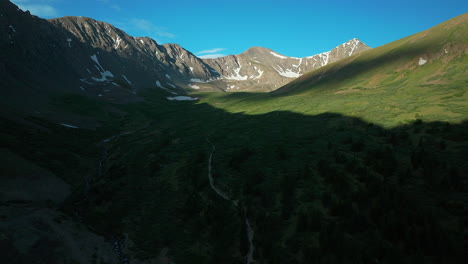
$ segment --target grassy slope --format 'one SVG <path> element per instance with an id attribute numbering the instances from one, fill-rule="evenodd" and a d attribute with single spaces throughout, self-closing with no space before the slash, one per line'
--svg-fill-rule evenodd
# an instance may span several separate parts
<path id="1" fill-rule="evenodd" d="M 284 111 L 257 115 L 232 114 L 205 104 L 166 101 L 155 95 L 148 95 L 146 103 L 128 106 L 126 110 L 137 119 L 154 121 L 149 127 L 120 139 L 112 144 L 110 151 L 113 155 L 105 177 L 95 184 L 93 200 L 84 205 L 83 214 L 100 230 L 107 232 L 129 232 L 141 251 L 141 256 L 154 256 L 164 245 L 171 248 L 171 258 L 181 263 L 240 263 L 245 249 L 241 212 L 219 197 L 209 187 L 206 168 L 210 145 L 205 141 L 208 136 L 217 148 L 214 160 L 216 184 L 246 206 L 255 230 L 256 259 L 262 262 L 281 263 L 303 263 L 310 261 L 322 263 L 367 261 L 378 258 L 382 263 L 421 261 L 436 263 L 444 258 L 447 263 L 457 263 L 461 255 L 462 214 L 467 210 L 459 201 L 463 201 L 463 173 L 468 171 L 463 157 L 466 152 L 466 138 L 463 134 L 467 124 L 453 125 L 444 122 L 428 123 L 421 122 L 391 129 L 385 129 L 354 118 L 333 114 L 309 116 Z"/>
<path id="2" fill-rule="evenodd" d="M 235 114 L 201 103 L 167 101 L 159 91 L 146 94 L 146 102 L 124 105 L 110 105 L 72 96 L 58 97 L 55 106 L 65 114 L 95 115 L 104 126 L 97 130 L 70 129 L 38 119 L 27 120 L 46 128 L 42 131 L 2 119 L 0 143 L 5 148 L 30 162 L 44 168 L 72 183 L 76 190 L 62 209 L 74 217 L 76 211 L 96 232 L 110 238 L 116 234 L 128 233 L 135 244 L 132 248 L 141 258 L 156 257 L 162 248 L 169 247 L 169 257 L 177 263 L 243 263 L 247 244 L 242 212 L 215 194 L 208 185 L 207 162 L 211 148 L 206 138 L 216 145 L 213 171 L 217 185 L 237 199 L 246 207 L 255 232 L 255 259 L 262 263 L 326 263 L 365 262 L 376 259 L 381 263 L 406 263 L 422 261 L 426 263 L 458 263 L 462 255 L 464 229 L 462 224 L 467 211 L 463 186 L 466 181 L 466 124 L 452 125 L 444 122 L 428 123 L 420 122 L 386 130 L 358 119 L 336 114 L 305 115 L 284 111 L 255 115 Z M 104 161 L 104 173 L 98 177 L 97 166 L 101 153 L 98 143 L 111 135 L 130 130 L 134 133 L 120 137 L 108 144 L 108 156 Z M 105 109 L 118 108 L 125 116 L 112 115 Z M 86 190 L 85 179 L 89 179 L 91 186 Z"/>
<path id="3" fill-rule="evenodd" d="M 339 113 L 362 118 L 367 121 L 386 126 L 394 126 L 420 119 L 427 121 L 443 120 L 453 122 L 460 122 L 468 118 L 468 65 L 468 13 L 425 31 L 337 62 L 303 76 L 271 94 L 203 94 L 206 102 L 230 112 L 244 112 L 248 114 L 266 113 L 277 110 L 286 110 L 311 115 L 329 112 Z M 417 64 L 421 58 L 428 62 L 423 65 Z"/>

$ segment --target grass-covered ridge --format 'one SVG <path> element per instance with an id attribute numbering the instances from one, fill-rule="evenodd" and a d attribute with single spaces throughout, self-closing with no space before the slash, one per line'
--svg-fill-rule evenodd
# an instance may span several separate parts
<path id="1" fill-rule="evenodd" d="M 468 15 L 466 14 L 443 23 L 431 29 L 339 61 L 307 74 L 274 92 L 267 94 L 200 94 L 204 98 L 202 101 L 231 112 L 243 112 L 249 114 L 257 114 L 285 110 L 303 114 L 314 115 L 327 112 L 332 112 L 362 118 L 368 121 L 389 127 L 412 122 L 418 119 L 429 121 L 441 120 L 458 123 L 468 119 L 468 35 Z"/>

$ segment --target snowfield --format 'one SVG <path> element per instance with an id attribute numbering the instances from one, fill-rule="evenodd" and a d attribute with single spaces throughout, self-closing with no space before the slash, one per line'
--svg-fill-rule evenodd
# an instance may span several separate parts
<path id="1" fill-rule="evenodd" d="M 198 100 L 198 98 L 195 98 L 187 96 L 176 96 L 174 97 L 167 97 L 168 100 L 173 101 L 191 101 Z"/>

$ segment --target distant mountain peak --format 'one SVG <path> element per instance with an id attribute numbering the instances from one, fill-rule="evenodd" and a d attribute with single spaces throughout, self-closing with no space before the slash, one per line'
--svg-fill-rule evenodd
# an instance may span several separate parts
<path id="1" fill-rule="evenodd" d="M 254 90 L 269 91 L 274 90 L 296 78 L 301 76 L 305 73 L 341 59 L 351 56 L 370 48 L 357 38 L 353 38 L 329 51 L 306 57 L 300 58 L 287 56 L 270 49 L 262 47 L 252 47 L 240 54 L 205 60 L 203 61 L 210 66 L 221 75 L 216 83 L 217 87 L 224 87 L 224 91 L 239 90 Z M 208 87 L 209 83 L 204 86 Z M 235 86 L 232 82 L 236 82 Z"/>

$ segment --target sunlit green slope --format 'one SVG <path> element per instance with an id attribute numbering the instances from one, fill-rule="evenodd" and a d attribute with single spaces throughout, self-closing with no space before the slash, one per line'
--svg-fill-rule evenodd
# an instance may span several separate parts
<path id="1" fill-rule="evenodd" d="M 277 110 L 287 110 L 312 115 L 328 112 L 334 112 L 362 118 L 368 121 L 387 126 L 392 126 L 420 119 L 427 121 L 441 121 L 460 122 L 468 118 L 468 76 L 467 72 L 468 66 L 468 14 L 464 14 L 427 30 L 337 62 L 307 74 L 270 94 L 204 95 L 207 102 L 231 112 L 245 112 L 249 114 L 265 113 Z"/>

